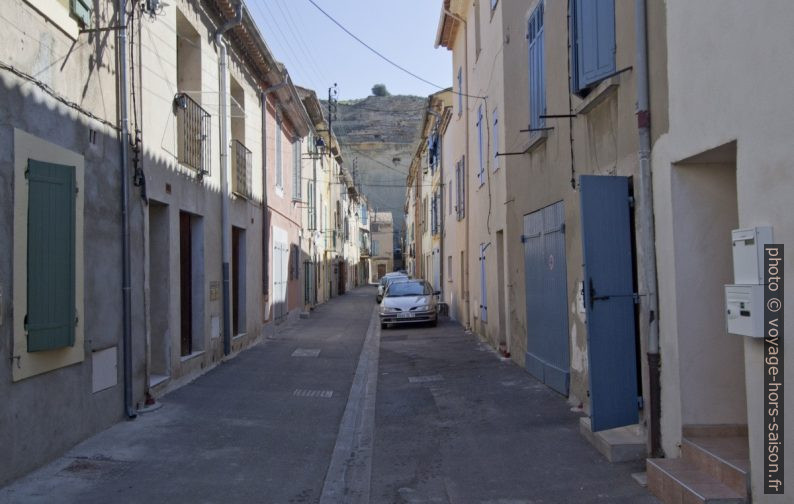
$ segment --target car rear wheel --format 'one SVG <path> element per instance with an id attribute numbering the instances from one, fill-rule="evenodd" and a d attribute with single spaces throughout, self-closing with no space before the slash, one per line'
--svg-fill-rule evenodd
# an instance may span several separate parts
<path id="1" fill-rule="evenodd" d="M 381 324 L 381 329 L 385 329 L 387 328 L 387 324 L 385 323 L 381 323 L 380 326 Z"/>

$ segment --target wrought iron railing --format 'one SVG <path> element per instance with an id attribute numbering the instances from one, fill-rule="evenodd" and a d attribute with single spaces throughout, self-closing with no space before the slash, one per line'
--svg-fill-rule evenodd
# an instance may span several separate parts
<path id="1" fill-rule="evenodd" d="M 239 141 L 233 139 L 232 144 L 232 166 L 233 172 L 232 187 L 232 191 L 236 194 L 251 200 L 253 194 L 252 189 L 252 152 L 248 149 Z"/>
<path id="2" fill-rule="evenodd" d="M 211 115 L 188 95 L 180 92 L 174 99 L 174 106 L 177 117 L 178 151 L 179 162 L 184 165 L 196 171 L 202 176 L 210 172 L 210 143 Z"/>

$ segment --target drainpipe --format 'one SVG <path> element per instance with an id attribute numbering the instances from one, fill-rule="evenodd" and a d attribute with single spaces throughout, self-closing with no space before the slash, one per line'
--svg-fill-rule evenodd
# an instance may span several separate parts
<path id="1" fill-rule="evenodd" d="M 215 43 L 220 48 L 219 63 L 219 110 L 221 187 L 222 239 L 222 272 L 223 320 L 223 337 L 224 355 L 229 355 L 231 351 L 230 281 L 229 267 L 231 255 L 231 247 L 228 186 L 229 162 L 228 120 L 227 93 L 228 84 L 227 57 L 227 47 L 222 37 L 228 30 L 242 22 L 242 3 L 238 3 L 235 7 L 235 17 L 227 22 L 215 32 Z"/>
<path id="2" fill-rule="evenodd" d="M 127 92 L 127 65 L 126 52 L 127 48 L 126 19 L 126 12 L 127 4 L 126 0 L 118 0 L 119 28 L 118 32 L 119 82 L 119 108 L 121 128 L 120 139 L 122 227 L 122 297 L 123 309 L 122 320 L 123 370 L 125 414 L 131 419 L 137 416 L 133 403 L 132 378 L 131 310 L 131 270 L 130 247 L 129 194 L 129 171 L 128 152 L 129 138 Z"/>
<path id="3" fill-rule="evenodd" d="M 271 93 L 276 91 L 287 85 L 287 81 L 283 79 L 280 83 L 269 87 L 261 91 L 260 95 L 262 104 L 262 195 L 263 199 L 262 206 L 262 293 L 267 296 L 269 293 L 269 224 L 268 220 L 267 169 L 267 98 Z M 269 314 L 265 313 L 264 319 L 267 320 Z"/>
<path id="4" fill-rule="evenodd" d="M 464 167 L 464 212 L 470 212 L 469 199 L 470 188 L 468 187 L 467 174 L 468 170 L 467 166 L 470 162 L 469 149 L 469 98 L 468 93 L 465 93 L 465 133 L 466 143 Z M 469 284 L 468 280 L 469 276 L 468 254 L 469 244 L 469 231 L 470 225 L 468 217 L 464 217 L 465 223 L 465 248 L 464 248 L 466 264 L 464 269 L 465 275 L 465 291 L 466 293 L 465 302 L 466 325 L 469 330 L 471 326 L 470 299 Z M 445 8 L 444 7 L 443 12 L 463 24 L 464 30 L 464 54 L 465 78 L 466 90 L 469 85 L 468 50 L 468 41 L 467 24 L 466 20 Z M 462 89 L 457 92 L 463 93 Z"/>
<path id="5" fill-rule="evenodd" d="M 650 154 L 651 150 L 650 129 L 649 86 L 647 42 L 646 0 L 635 0 L 636 62 L 637 111 L 639 140 L 639 174 L 640 196 L 639 204 L 640 222 L 640 240 L 643 257 L 643 273 L 647 297 L 648 325 L 647 357 L 649 370 L 650 428 L 650 452 L 652 456 L 661 456 L 660 409 L 660 395 L 661 391 L 658 316 L 657 279 L 655 241 L 652 178 Z"/>

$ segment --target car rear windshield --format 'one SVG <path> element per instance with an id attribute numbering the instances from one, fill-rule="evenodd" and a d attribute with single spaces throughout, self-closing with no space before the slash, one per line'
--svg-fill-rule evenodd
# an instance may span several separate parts
<path id="1" fill-rule="evenodd" d="M 432 293 L 429 285 L 424 282 L 412 282 L 408 281 L 406 282 L 400 282 L 392 283 L 389 287 L 387 294 L 388 297 L 411 296 L 417 296 L 428 295 Z"/>

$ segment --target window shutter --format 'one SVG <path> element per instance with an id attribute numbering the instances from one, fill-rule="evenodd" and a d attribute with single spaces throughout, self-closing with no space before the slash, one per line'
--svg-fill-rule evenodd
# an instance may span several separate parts
<path id="1" fill-rule="evenodd" d="M 293 142 L 293 199 L 300 200 L 302 196 L 302 192 L 301 153 L 301 140 L 298 139 Z"/>
<path id="2" fill-rule="evenodd" d="M 90 26 L 91 14 L 93 6 L 91 0 L 70 0 L 70 10 L 72 15 L 77 19 L 78 19 L 83 26 Z"/>
<path id="3" fill-rule="evenodd" d="M 74 167 L 29 160 L 27 176 L 28 180 L 27 292 L 27 313 L 25 317 L 25 325 L 29 353 L 73 346 L 75 341 L 76 308 L 75 299 L 75 206 L 76 188 Z"/>
<path id="4" fill-rule="evenodd" d="M 282 137 L 283 133 L 282 128 L 282 124 L 279 120 L 277 123 L 276 138 L 275 147 L 276 151 L 275 156 L 276 170 L 275 168 L 276 182 L 276 186 L 283 189 L 282 155 Z"/>
<path id="5" fill-rule="evenodd" d="M 483 144 L 483 115 L 482 104 L 478 109 L 478 118 L 477 122 L 478 136 L 478 145 L 479 163 L 478 180 L 481 186 L 484 182 L 484 167 Z"/>
<path id="6" fill-rule="evenodd" d="M 459 67 L 457 75 L 458 91 L 458 115 L 460 116 L 463 111 L 463 102 L 462 71 L 462 67 Z"/>
<path id="7" fill-rule="evenodd" d="M 615 71 L 615 9 L 614 0 L 575 0 L 575 23 L 577 70 L 578 76 L 575 90 L 581 90 L 594 83 Z"/>
<path id="8" fill-rule="evenodd" d="M 498 151 L 499 141 L 499 130 L 498 109 L 494 109 L 493 114 L 493 137 L 492 144 L 493 158 L 493 170 L 496 171 L 499 167 Z"/>
<path id="9" fill-rule="evenodd" d="M 545 71 L 543 15 L 543 3 L 536 10 L 530 18 L 528 27 L 529 49 L 529 69 L 530 73 L 529 77 L 530 87 L 530 128 L 540 128 L 545 126 L 545 119 L 540 116 L 546 113 L 545 84 Z"/>
<path id="10" fill-rule="evenodd" d="M 481 291 L 481 321 L 486 322 L 487 320 L 487 277 L 485 255 L 485 244 L 480 244 L 480 257 Z"/>

